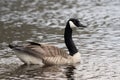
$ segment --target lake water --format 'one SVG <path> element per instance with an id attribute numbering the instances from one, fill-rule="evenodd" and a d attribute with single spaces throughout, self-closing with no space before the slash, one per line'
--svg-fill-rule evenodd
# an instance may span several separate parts
<path id="1" fill-rule="evenodd" d="M 58 0 L 5 0 L 0 0 L 0 79 L 3 80 L 58 80 L 119 80 L 120 78 L 120 0 Z M 89 26 L 87 28 L 82 30 L 78 29 L 75 29 L 73 34 L 73 38 L 78 49 L 81 54 L 82 58 L 82 62 L 81 64 L 77 64 L 74 66 L 44 66 L 42 67 L 38 65 L 26 66 L 18 59 L 14 53 L 16 53 L 7 47 L 8 43 L 13 43 L 29 41 L 48 43 L 52 44 L 60 48 L 67 50 L 67 49 L 64 43 L 63 32 L 64 34 L 64 28 L 68 19 L 72 17 L 79 18 L 82 24 Z"/>

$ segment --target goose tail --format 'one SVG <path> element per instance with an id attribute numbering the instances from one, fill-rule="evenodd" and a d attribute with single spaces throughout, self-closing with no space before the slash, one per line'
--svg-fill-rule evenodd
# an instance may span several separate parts
<path id="1" fill-rule="evenodd" d="M 9 44 L 8 47 L 12 49 L 15 48 L 15 45 Z"/>
<path id="2" fill-rule="evenodd" d="M 14 50 L 21 51 L 23 51 L 24 47 L 21 45 L 13 44 L 9 44 L 8 47 Z"/>

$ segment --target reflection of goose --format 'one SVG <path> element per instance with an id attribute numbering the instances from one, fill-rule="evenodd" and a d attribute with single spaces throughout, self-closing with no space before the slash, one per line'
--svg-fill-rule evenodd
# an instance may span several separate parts
<path id="1" fill-rule="evenodd" d="M 68 54 L 63 50 L 51 45 L 39 43 L 31 42 L 26 43 L 28 44 L 18 45 L 14 44 L 10 44 L 9 47 L 17 51 L 21 52 L 23 53 L 16 53 L 16 54 L 20 59 L 21 60 L 25 63 L 28 64 L 41 64 L 41 60 L 42 62 L 43 63 L 48 65 L 63 64 L 72 64 L 80 62 L 80 54 L 77 49 L 72 39 L 72 28 L 75 27 L 83 27 L 83 28 L 87 26 L 84 26 L 81 24 L 80 23 L 78 20 L 79 19 L 70 18 L 72 19 L 69 19 L 66 25 L 65 31 L 64 35 L 65 43 L 69 51 L 69 54 Z"/>
<path id="2" fill-rule="evenodd" d="M 74 71 L 75 67 L 72 65 L 68 65 L 70 66 L 67 66 L 66 70 L 65 74 L 66 72 L 66 76 L 68 80 L 74 80 Z"/>
<path id="3" fill-rule="evenodd" d="M 17 76 L 18 76 L 18 77 L 23 79 L 24 77 L 26 80 L 26 76 L 28 79 L 31 78 L 32 75 L 32 79 L 33 78 L 37 76 L 39 78 L 43 78 L 43 79 L 41 80 L 45 80 L 44 79 L 45 78 L 48 78 L 48 76 L 57 76 L 52 74 L 54 73 L 55 73 L 55 74 L 62 71 L 60 69 L 60 66 L 55 65 L 53 66 L 48 66 L 44 65 L 46 66 L 34 65 L 29 65 L 29 66 L 22 64 L 24 65 L 21 65 L 17 67 L 16 67 L 10 71 L 6 72 L 10 74 L 7 75 L 11 77 Z M 51 74 L 49 74 L 50 72 Z M 22 77 L 19 77 L 20 76 Z"/>

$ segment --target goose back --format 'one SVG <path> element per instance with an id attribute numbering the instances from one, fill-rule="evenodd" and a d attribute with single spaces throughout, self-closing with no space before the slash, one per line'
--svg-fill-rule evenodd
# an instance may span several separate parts
<path id="1" fill-rule="evenodd" d="M 52 57 L 61 56 L 65 58 L 67 58 L 69 54 L 68 55 L 66 51 L 55 46 L 53 46 L 49 44 L 37 43 L 33 44 L 34 42 L 31 43 L 30 41 L 29 44 L 25 46 L 25 52 L 27 50 L 29 52 L 36 55 L 36 56 L 47 57 Z"/>

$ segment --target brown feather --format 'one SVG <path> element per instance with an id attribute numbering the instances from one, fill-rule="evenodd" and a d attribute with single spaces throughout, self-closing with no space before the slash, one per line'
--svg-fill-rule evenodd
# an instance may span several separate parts
<path id="1" fill-rule="evenodd" d="M 49 45 L 50 44 L 39 44 L 38 46 L 38 42 L 36 46 L 36 44 L 31 44 L 31 43 L 27 45 L 24 45 L 24 50 L 27 52 L 29 52 L 27 53 L 36 57 L 42 58 L 43 59 L 45 57 L 53 57 L 60 56 L 66 58 L 70 55 L 66 53 L 67 52 L 57 47 Z"/>

